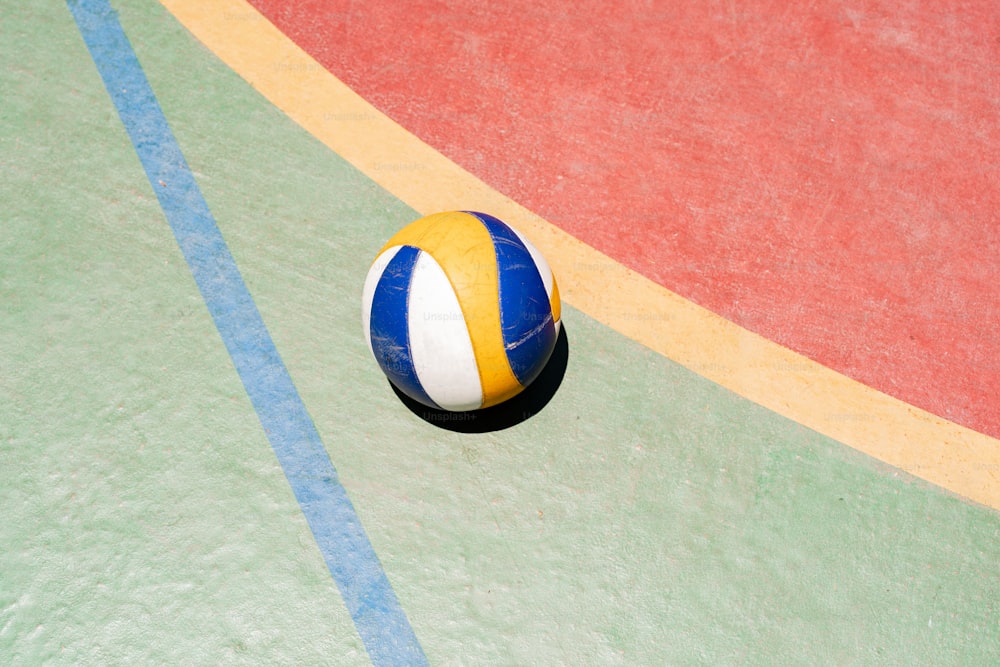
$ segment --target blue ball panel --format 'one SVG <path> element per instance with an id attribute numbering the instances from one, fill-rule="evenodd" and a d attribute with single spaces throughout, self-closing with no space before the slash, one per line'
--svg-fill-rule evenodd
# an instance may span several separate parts
<path id="1" fill-rule="evenodd" d="M 508 226 L 498 219 L 487 214 L 470 212 L 484 224 L 493 240 L 498 266 L 500 315 L 503 339 L 508 358 L 515 376 L 522 386 L 527 386 L 540 373 L 554 348 L 557 336 L 549 298 L 541 276 L 528 249 Z"/>
<path id="2" fill-rule="evenodd" d="M 410 286 L 414 267 L 421 251 L 410 246 L 402 246 L 388 264 L 377 284 L 372 299 L 370 323 L 370 338 L 374 354 L 383 371 L 393 384 L 408 395 L 430 406 L 436 405 L 429 397 L 419 381 L 411 356 L 407 318 Z"/>

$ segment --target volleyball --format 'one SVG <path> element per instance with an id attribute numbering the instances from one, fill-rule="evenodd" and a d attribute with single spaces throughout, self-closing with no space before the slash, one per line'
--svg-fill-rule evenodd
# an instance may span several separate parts
<path id="1" fill-rule="evenodd" d="M 518 394 L 539 375 L 553 352 L 560 327 L 560 300 L 556 281 L 546 260 L 527 238 L 500 219 L 484 213 L 456 211 L 425 216 L 401 229 L 379 251 L 367 275 L 363 289 L 363 329 L 372 354 L 391 383 L 409 397 L 426 406 L 451 411 L 466 411 L 498 405 Z"/>

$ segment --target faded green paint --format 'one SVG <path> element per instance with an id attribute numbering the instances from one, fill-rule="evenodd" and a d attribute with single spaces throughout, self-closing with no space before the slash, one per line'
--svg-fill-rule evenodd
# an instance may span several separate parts
<path id="1" fill-rule="evenodd" d="M 416 216 L 296 127 L 211 56 L 154 3 L 121 3 L 122 19 L 154 88 L 432 664 L 990 664 L 1000 658 L 1000 519 L 736 397 L 567 308 L 570 360 L 561 388 L 546 408 L 514 428 L 484 435 L 462 435 L 434 428 L 408 412 L 388 389 L 360 336 L 359 290 L 370 258 L 390 234 Z M 5 202 L 0 243 L 0 627 L 0 659 L 15 663 L 365 664 L 363 649 L 70 18 L 60 2 L 1 8 L 0 199 Z"/>

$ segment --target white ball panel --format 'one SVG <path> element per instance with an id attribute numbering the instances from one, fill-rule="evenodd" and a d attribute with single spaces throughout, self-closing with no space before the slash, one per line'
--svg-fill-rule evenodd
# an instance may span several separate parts
<path id="1" fill-rule="evenodd" d="M 481 406 L 483 397 L 476 359 L 464 317 L 451 283 L 437 262 L 427 252 L 422 252 L 417 259 L 409 292 L 408 323 L 411 356 L 419 381 L 429 397 L 442 408 L 455 411 L 475 409 Z"/>

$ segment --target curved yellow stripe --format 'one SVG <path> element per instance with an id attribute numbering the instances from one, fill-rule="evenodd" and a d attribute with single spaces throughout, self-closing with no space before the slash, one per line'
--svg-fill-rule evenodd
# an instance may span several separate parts
<path id="1" fill-rule="evenodd" d="M 476 217 L 460 212 L 444 212 L 426 216 L 402 229 L 390 239 L 382 250 L 395 245 L 409 245 L 429 253 L 441 267 L 451 283 L 465 318 L 477 364 L 484 398 L 482 407 L 490 407 L 516 395 L 522 388 L 512 371 L 503 341 L 499 302 L 497 298 L 499 277 L 493 242 L 488 230 Z M 494 295 L 485 301 L 484 295 Z"/>
<path id="2" fill-rule="evenodd" d="M 482 210 L 498 216 L 525 233 L 544 254 L 561 282 L 563 298 L 575 307 L 629 337 L 746 398 L 832 438 L 976 502 L 1000 509 L 1000 441 L 947 421 L 866 386 L 742 328 L 648 280 L 555 227 L 475 178 L 371 106 L 306 54 L 243 0 L 160 0 L 179 21 L 219 57 L 296 122 L 383 187 L 423 215 L 444 210 Z"/>
<path id="3" fill-rule="evenodd" d="M 552 288 L 550 298 L 550 306 L 553 316 L 554 321 L 557 322 L 561 321 L 561 299 L 557 280 L 554 274 L 552 276 Z"/>

